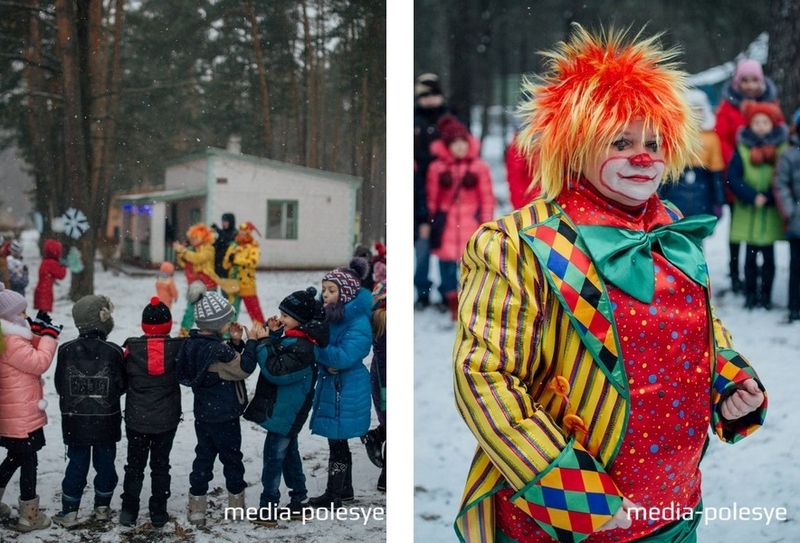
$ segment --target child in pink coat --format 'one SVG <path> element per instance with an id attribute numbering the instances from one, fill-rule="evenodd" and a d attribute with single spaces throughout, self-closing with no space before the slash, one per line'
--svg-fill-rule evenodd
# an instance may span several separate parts
<path id="1" fill-rule="evenodd" d="M 480 143 L 454 115 L 445 115 L 436 124 L 441 138 L 431 143 L 431 153 L 437 157 L 430 165 L 427 172 L 426 191 L 431 223 L 431 254 L 438 258 L 441 278 L 439 289 L 442 299 L 452 313 L 454 320 L 457 305 L 458 269 L 461 257 L 468 240 L 481 224 L 493 218 L 495 202 L 489 165 L 480 158 Z"/>
<path id="2" fill-rule="evenodd" d="M 29 320 L 26 315 L 27 301 L 19 293 L 6 289 L 0 283 L 0 322 L 6 348 L 0 356 L 0 445 L 8 450 L 5 460 L 0 465 L 0 500 L 9 481 L 16 471 L 20 470 L 19 522 L 14 528 L 23 532 L 46 528 L 50 523 L 49 518 L 39 511 L 39 497 L 36 493 L 37 463 L 37 452 L 46 444 L 43 428 L 47 423 L 46 402 L 43 398 L 43 374 L 49 369 L 58 345 L 57 340 L 61 327 L 51 323 L 48 315 L 40 311 L 35 320 Z M 10 507 L 0 502 L 0 518 L 7 518 L 10 514 Z"/>

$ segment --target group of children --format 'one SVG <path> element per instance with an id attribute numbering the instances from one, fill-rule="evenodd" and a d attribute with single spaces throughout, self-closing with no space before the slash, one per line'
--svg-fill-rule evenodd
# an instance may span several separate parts
<path id="1" fill-rule="evenodd" d="M 192 388 L 196 445 L 189 481 L 188 520 L 193 526 L 206 524 L 207 494 L 217 456 L 223 465 L 229 507 L 245 509 L 245 486 L 240 420 L 242 416 L 266 429 L 257 525 L 276 526 L 278 518 L 301 516 L 304 508 L 336 506 L 353 499 L 352 462 L 347 439 L 361 436 L 374 463 L 385 467 L 385 306 L 386 295 L 385 264 L 376 272 L 375 294 L 363 286 L 371 267 L 364 259 L 354 258 L 348 266 L 332 270 L 323 277 L 321 297 L 313 286 L 286 296 L 279 306 L 279 314 L 262 321 L 254 319 L 250 330 L 235 321 L 235 308 L 228 299 L 198 280 L 189 284 L 187 295 L 195 326 L 186 337 L 171 337 L 173 292 L 169 278 L 175 269 L 162 265 L 157 284 L 158 296 L 152 298 L 142 312 L 141 326 L 144 336 L 128 338 L 121 347 L 106 339 L 114 327 L 113 304 L 107 296 L 84 296 L 73 305 L 72 314 L 79 337 L 59 346 L 57 339 L 62 329 L 37 302 L 37 318 L 28 318 L 26 297 L 0 284 L 0 324 L 5 345 L 0 358 L 0 445 L 9 451 L 0 467 L 0 520 L 10 517 L 10 508 L 1 502 L 5 488 L 16 469 L 20 470 L 19 520 L 14 527 L 22 533 L 48 527 L 51 520 L 40 511 L 36 485 L 37 453 L 45 444 L 43 428 L 47 421 L 42 377 L 56 356 L 55 382 L 62 418 L 62 434 L 69 459 L 62 482 L 62 504 L 51 521 L 68 528 L 81 523 L 78 513 L 90 466 L 95 469 L 93 519 L 104 522 L 111 518 L 110 502 L 118 481 L 115 460 L 123 417 L 128 445 L 119 522 L 125 526 L 136 526 L 148 457 L 151 472 L 150 521 L 155 529 L 168 523 L 167 502 L 171 494 L 170 454 L 181 416 L 181 385 Z M 297 437 L 310 415 L 311 432 L 329 438 L 330 453 L 326 491 L 319 497 L 308 497 Z M 367 439 L 371 416 L 371 392 L 382 425 Z M 254 397 L 249 400 L 244 380 L 259 367 L 260 371 Z M 279 507 L 281 476 L 289 489 L 289 504 Z M 372 382 L 364 362 L 375 342 Z M 377 486 L 385 491 L 385 468 Z M 125 395 L 125 411 L 121 409 L 121 396 Z"/>

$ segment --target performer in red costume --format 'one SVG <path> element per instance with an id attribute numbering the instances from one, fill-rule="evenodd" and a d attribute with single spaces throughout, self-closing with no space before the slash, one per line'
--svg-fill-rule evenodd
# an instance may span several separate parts
<path id="1" fill-rule="evenodd" d="M 460 413 L 478 441 L 455 530 L 463 542 L 609 542 L 690 543 L 702 515 L 700 462 L 710 429 L 723 441 L 736 442 L 762 425 L 768 405 L 762 384 L 745 358 L 733 349 L 729 334 L 714 316 L 702 241 L 712 230 L 717 219 L 709 214 L 683 218 L 678 210 L 658 199 L 658 185 L 678 178 L 699 144 L 698 127 L 686 98 L 686 74 L 674 64 L 675 51 L 663 51 L 656 36 L 646 37 L 613 30 L 593 34 L 576 24 L 572 38 L 549 54 L 549 70 L 541 80 L 526 83 L 525 96 L 534 97 L 520 108 L 526 119 L 519 137 L 520 149 L 533 160 L 533 181 L 542 196 L 507 216 L 485 224 L 471 237 L 464 252 L 454 363 L 455 396 Z M 656 517 L 633 512 L 635 507 L 674 512 Z"/>

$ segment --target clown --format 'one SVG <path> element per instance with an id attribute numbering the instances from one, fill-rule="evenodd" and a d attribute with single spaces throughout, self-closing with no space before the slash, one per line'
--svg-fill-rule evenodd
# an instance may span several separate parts
<path id="1" fill-rule="evenodd" d="M 526 82 L 526 96 L 534 97 L 520 108 L 525 122 L 518 143 L 532 162 L 534 188 L 542 196 L 508 216 L 481 226 L 465 247 L 454 361 L 456 406 L 478 442 L 455 528 L 462 542 L 621 541 L 693 542 L 701 508 L 699 464 L 710 428 L 720 439 L 733 443 L 755 431 L 764 421 L 767 402 L 762 384 L 744 357 L 732 349 L 730 336 L 713 314 L 701 239 L 712 231 L 716 218 L 707 215 L 685 218 L 657 197 L 658 185 L 678 177 L 694 155 L 698 129 L 685 96 L 686 76 L 673 62 L 676 52 L 662 50 L 656 37 L 627 39 L 626 33 L 613 30 L 594 35 L 576 24 L 574 37 L 549 54 L 549 71 L 539 82 Z M 672 521 L 629 513 L 636 507 L 666 509 L 672 505 L 694 513 Z"/>
<path id="2" fill-rule="evenodd" d="M 228 272 L 228 278 L 238 280 L 239 288 L 238 293 L 227 295 L 235 310 L 234 320 L 238 319 L 241 301 L 243 301 L 253 323 L 263 324 L 265 320 L 257 297 L 256 274 L 256 269 L 260 259 L 260 250 L 258 242 L 251 236 L 254 230 L 260 237 L 260 233 L 250 221 L 241 224 L 233 242 L 229 246 L 223 258 L 222 265 Z"/>
<path id="3" fill-rule="evenodd" d="M 189 243 L 188 247 L 178 242 L 173 243 L 173 247 L 177 253 L 178 265 L 185 269 L 187 286 L 196 280 L 201 280 L 208 290 L 212 290 L 216 288 L 219 279 L 214 270 L 214 249 L 213 245 L 214 237 L 212 232 L 205 224 L 195 224 L 188 229 L 186 235 Z M 181 328 L 179 332 L 179 337 L 186 337 L 194 322 L 194 303 L 188 302 L 181 324 Z"/>

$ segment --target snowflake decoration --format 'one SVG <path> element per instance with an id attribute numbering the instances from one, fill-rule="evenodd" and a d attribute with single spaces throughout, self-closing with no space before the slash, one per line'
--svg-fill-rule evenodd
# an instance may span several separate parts
<path id="1" fill-rule="evenodd" d="M 89 229 L 89 224 L 87 218 L 83 212 L 74 208 L 70 208 L 59 218 L 61 219 L 63 231 L 68 235 L 74 239 L 78 239 L 83 233 Z"/>

